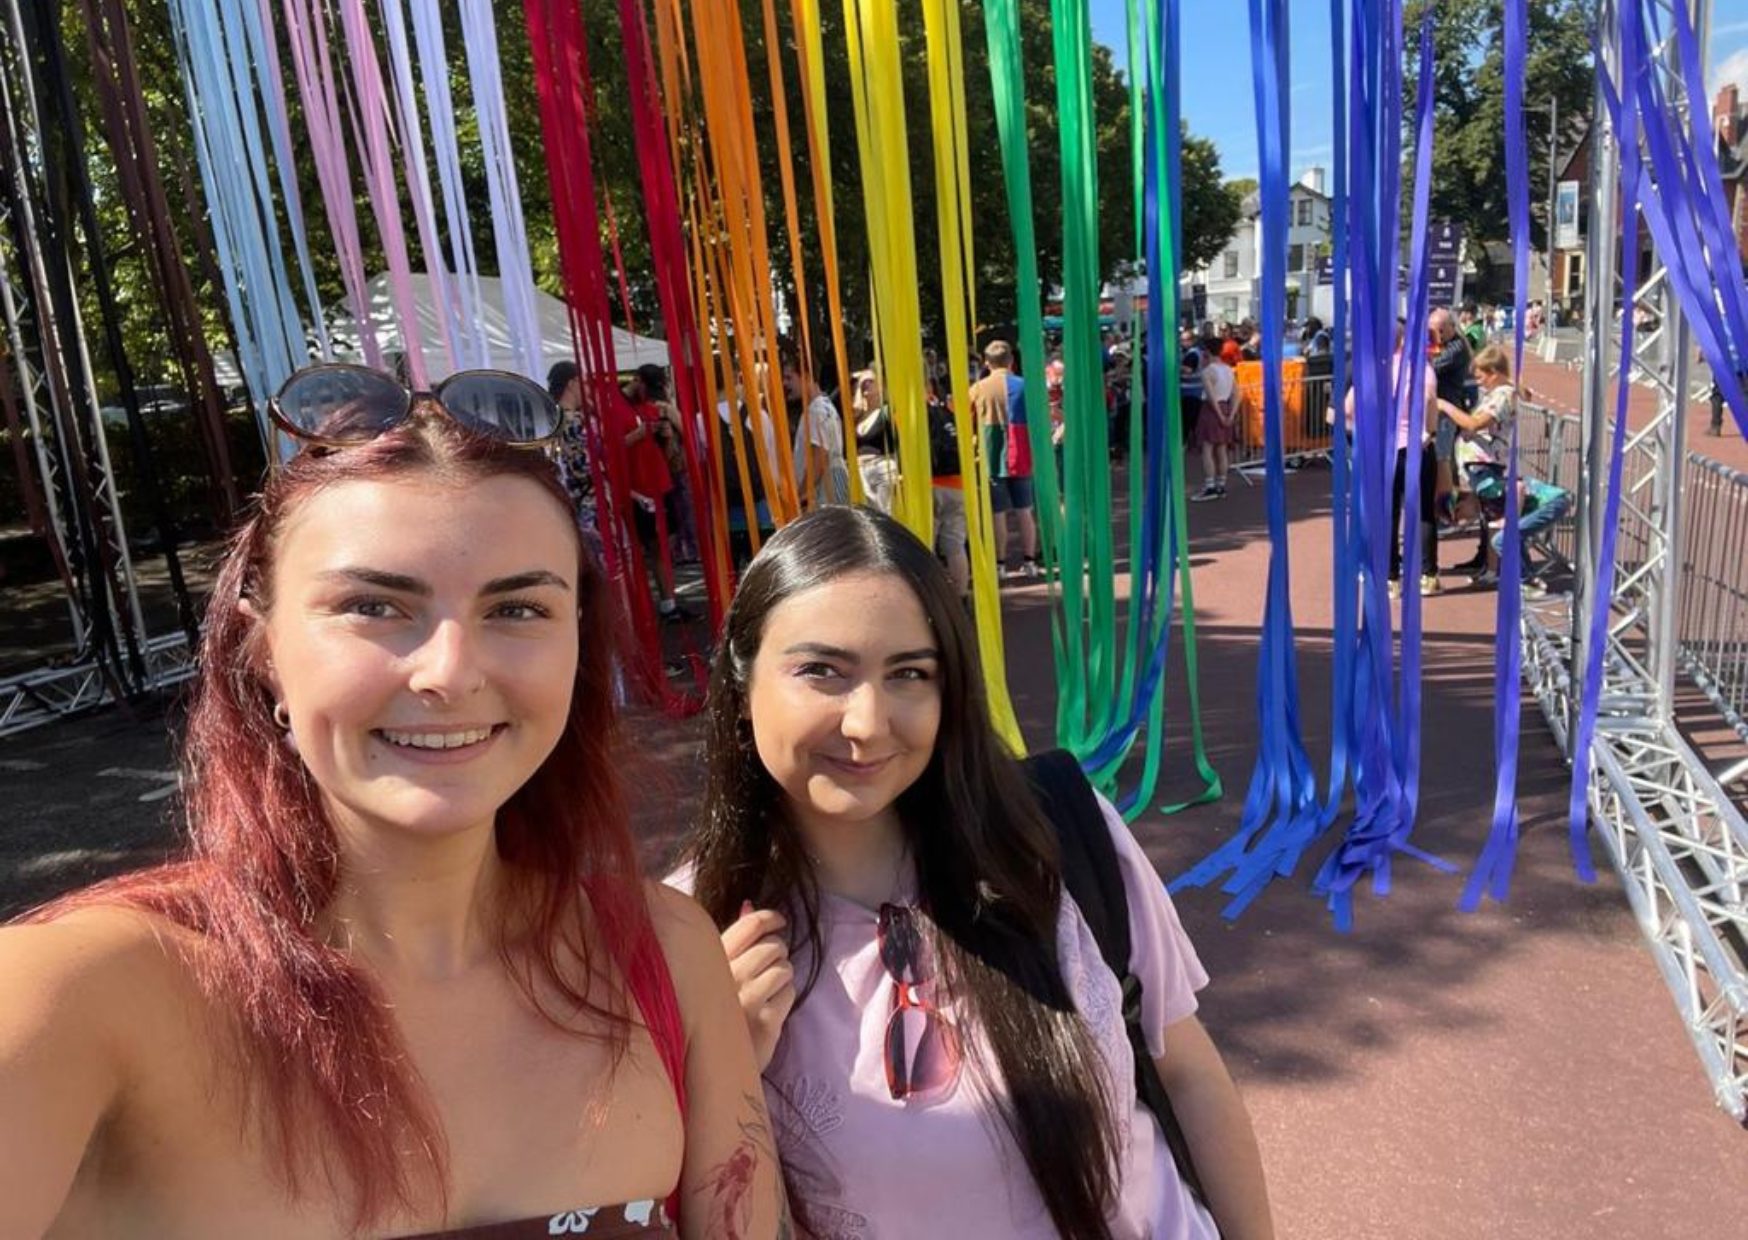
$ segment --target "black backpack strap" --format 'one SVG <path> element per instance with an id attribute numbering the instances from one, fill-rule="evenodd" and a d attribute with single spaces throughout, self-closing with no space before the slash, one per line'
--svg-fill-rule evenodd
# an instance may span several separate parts
<path id="1" fill-rule="evenodd" d="M 1059 749 L 1036 754 L 1024 762 L 1035 795 L 1056 831 L 1061 853 L 1061 876 L 1065 891 L 1075 902 L 1099 946 L 1104 961 L 1121 983 L 1124 1019 L 1133 1055 L 1137 1098 L 1157 1117 L 1180 1177 L 1198 1202 L 1206 1205 L 1206 1197 L 1184 1135 L 1150 1051 L 1141 1019 L 1141 985 L 1130 966 L 1132 950 L 1127 900 L 1116 848 L 1092 787 L 1074 755 Z"/>

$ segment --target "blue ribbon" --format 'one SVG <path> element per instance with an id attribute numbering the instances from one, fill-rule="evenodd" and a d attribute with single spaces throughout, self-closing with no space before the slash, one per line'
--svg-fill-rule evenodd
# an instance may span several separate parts
<path id="1" fill-rule="evenodd" d="M 1640 123 L 1656 176 L 1643 180 L 1641 210 L 1670 272 L 1670 282 L 1700 348 L 1739 427 L 1748 435 L 1748 410 L 1741 373 L 1748 351 L 1748 292 L 1743 283 L 1729 210 L 1725 204 L 1711 134 L 1696 114 L 1684 126 L 1681 110 L 1672 105 L 1657 74 L 1641 74 L 1635 94 L 1641 110 Z M 1686 13 L 1678 13 L 1676 35 L 1681 56 L 1698 55 L 1697 41 Z M 1683 62 L 1686 90 L 1700 89 L 1698 69 Z"/>
<path id="2" fill-rule="evenodd" d="M 1223 890 L 1236 896 L 1222 915 L 1236 918 L 1266 884 L 1274 862 L 1246 856 L 1247 846 L 1272 823 L 1287 838 L 1315 831 L 1319 813 L 1315 775 L 1300 735 L 1287 538 L 1281 368 L 1285 312 L 1284 283 L 1289 196 L 1287 165 L 1290 131 L 1288 30 L 1285 0 L 1250 0 L 1253 76 L 1260 160 L 1261 253 L 1266 498 L 1271 551 L 1259 660 L 1257 707 L 1261 741 L 1238 834 L 1173 883 L 1172 889 L 1204 885 L 1232 870 Z"/>
<path id="3" fill-rule="evenodd" d="M 1354 0 L 1350 92 L 1355 108 L 1348 130 L 1352 181 L 1347 204 L 1355 318 L 1353 538 L 1363 592 L 1363 616 L 1351 678 L 1356 812 L 1340 846 L 1325 860 L 1313 888 L 1325 896 L 1339 931 L 1352 928 L 1352 888 L 1369 869 L 1377 895 L 1390 892 L 1392 857 L 1401 853 L 1448 872 L 1452 866 L 1411 844 L 1419 786 L 1421 628 L 1419 595 L 1419 456 L 1424 418 L 1424 360 L 1420 348 L 1428 312 L 1426 221 L 1429 208 L 1433 70 L 1430 7 L 1422 24 L 1416 116 L 1417 149 L 1410 303 L 1405 345 L 1392 379 L 1400 209 L 1400 77 L 1392 68 L 1400 62 L 1403 17 L 1400 3 Z M 1397 533 L 1389 519 L 1398 423 L 1405 416 L 1411 429 L 1405 459 L 1402 673 L 1399 696 L 1392 693 L 1391 617 L 1385 582 L 1391 540 Z"/>
<path id="4" fill-rule="evenodd" d="M 1495 677 L 1496 684 L 1495 745 L 1496 787 L 1491 831 L 1461 897 L 1459 908 L 1473 912 L 1486 894 L 1501 902 L 1508 894 L 1519 837 L 1516 784 L 1521 724 L 1521 562 L 1518 493 L 1519 468 L 1517 422 L 1514 417 L 1509 438 L 1503 542 L 1496 609 Z M 1529 252 L 1529 163 L 1523 116 L 1526 80 L 1527 0 L 1506 0 L 1504 12 L 1504 66 L 1506 93 L 1506 149 L 1509 210 L 1514 258 L 1514 375 L 1521 384 Z"/>

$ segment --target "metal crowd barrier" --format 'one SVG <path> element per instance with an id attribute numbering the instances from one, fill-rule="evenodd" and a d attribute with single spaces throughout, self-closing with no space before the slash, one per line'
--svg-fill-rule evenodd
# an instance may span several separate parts
<path id="1" fill-rule="evenodd" d="M 1732 729 L 1748 743 L 1748 475 L 1693 451 L 1687 453 L 1682 518 L 1682 569 L 1678 601 L 1678 657 L 1688 677 L 1706 694 Z M 1580 485 L 1580 419 L 1525 402 L 1519 409 L 1520 469 L 1577 494 Z M 1644 503 L 1622 503 L 1616 549 L 1617 577 L 1635 572 L 1653 545 Z M 1623 489 L 1627 496 L 1646 496 L 1652 484 L 1652 455 L 1630 441 L 1623 463 Z M 1552 546 L 1569 560 L 1576 555 L 1576 524 L 1564 520 L 1556 527 Z M 1725 784 L 1748 771 L 1747 758 L 1718 778 Z"/>
<path id="2" fill-rule="evenodd" d="M 1332 450 L 1333 432 L 1329 419 L 1332 379 L 1329 375 L 1299 376 L 1289 374 L 1283 381 L 1283 421 L 1285 452 L 1289 459 L 1328 454 Z M 1260 375 L 1248 376 L 1241 372 L 1238 387 L 1242 399 L 1238 425 L 1239 442 L 1230 449 L 1232 467 L 1240 470 L 1261 466 L 1265 460 L 1263 426 L 1263 385 Z"/>
<path id="3" fill-rule="evenodd" d="M 1682 554 L 1683 570 L 1678 609 L 1678 656 L 1691 679 L 1708 695 L 1735 731 L 1748 741 L 1748 566 L 1748 475 L 1690 452 L 1685 473 Z M 1747 759 L 1719 779 L 1725 784 L 1748 769 Z"/>

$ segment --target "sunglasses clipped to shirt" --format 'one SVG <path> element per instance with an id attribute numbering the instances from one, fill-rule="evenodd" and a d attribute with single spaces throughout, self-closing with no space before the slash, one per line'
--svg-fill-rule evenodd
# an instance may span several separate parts
<path id="1" fill-rule="evenodd" d="M 467 370 L 452 374 L 427 391 L 412 391 L 389 375 L 357 364 L 329 363 L 302 368 L 291 375 L 267 406 L 274 423 L 296 439 L 329 449 L 368 441 L 407 421 L 419 408 L 432 407 L 472 431 L 518 446 L 540 446 L 552 437 L 562 422 L 562 414 L 546 389 L 522 376 L 499 370 Z"/>
<path id="2" fill-rule="evenodd" d="M 963 1054 L 957 1030 L 923 992 L 936 980 L 936 970 L 917 909 L 887 902 L 878 910 L 877 941 L 881 963 L 892 984 L 889 1012 L 884 1041 L 884 1064 L 891 1098 L 901 1101 L 916 1095 L 945 1089 L 957 1080 Z"/>

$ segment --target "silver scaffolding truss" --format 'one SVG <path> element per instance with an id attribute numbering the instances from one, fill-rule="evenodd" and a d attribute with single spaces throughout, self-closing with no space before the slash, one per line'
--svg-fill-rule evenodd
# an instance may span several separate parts
<path id="1" fill-rule="evenodd" d="M 1599 88 L 1593 111 L 1591 217 L 1586 256 L 1586 344 L 1575 590 L 1570 598 L 1525 606 L 1525 671 L 1556 739 L 1569 752 L 1578 707 L 1573 685 L 1583 674 L 1589 601 L 1604 591 L 1610 610 L 1589 796 L 1592 825 L 1606 848 L 1722 1106 L 1741 1122 L 1748 1115 L 1748 824 L 1676 729 L 1674 711 L 1683 538 L 1682 513 L 1689 337 L 1662 258 L 1653 252 L 1635 288 L 1623 291 L 1621 315 L 1649 309 L 1653 319 L 1623 366 L 1614 304 L 1618 244 L 1641 244 L 1637 227 L 1621 238 L 1617 139 Z M 1612 430 L 1610 381 L 1630 377 L 1655 390 L 1656 412 L 1629 431 L 1628 452 L 1641 466 L 1623 474 L 1619 540 L 1612 580 L 1599 581 L 1598 563 Z M 1707 101 L 1687 99 L 1674 37 L 1674 4 L 1687 4 L 1703 49 L 1708 44 L 1711 0 L 1599 0 L 1599 49 L 1619 82 L 1619 12 L 1625 4 L 1657 10 L 1668 39 L 1651 50 L 1649 70 L 1660 75 L 1667 97 L 1707 117 Z"/>
<path id="2" fill-rule="evenodd" d="M 43 248 L 35 204 L 41 200 L 30 170 L 43 174 L 45 163 L 30 53 L 18 0 L 7 0 L 0 30 L 0 119 L 10 151 L 10 202 L 0 207 L 0 313 L 4 318 L 4 346 L 26 423 L 49 522 L 48 534 L 75 576 L 97 584 L 86 593 L 98 603 L 124 657 L 104 659 L 92 640 L 94 618 L 76 588 L 66 593 L 73 647 L 69 660 L 0 679 L 0 738 L 124 695 L 173 684 L 193 674 L 193 654 L 182 632 L 149 637 L 106 436 L 92 384 L 83 384 L 88 400 L 77 401 L 67 368 L 77 365 L 88 378 L 93 372 L 84 330 L 76 305 L 68 322 L 57 321 L 49 281 L 53 256 Z M 79 524 L 84 522 L 95 558 L 82 552 Z"/>

